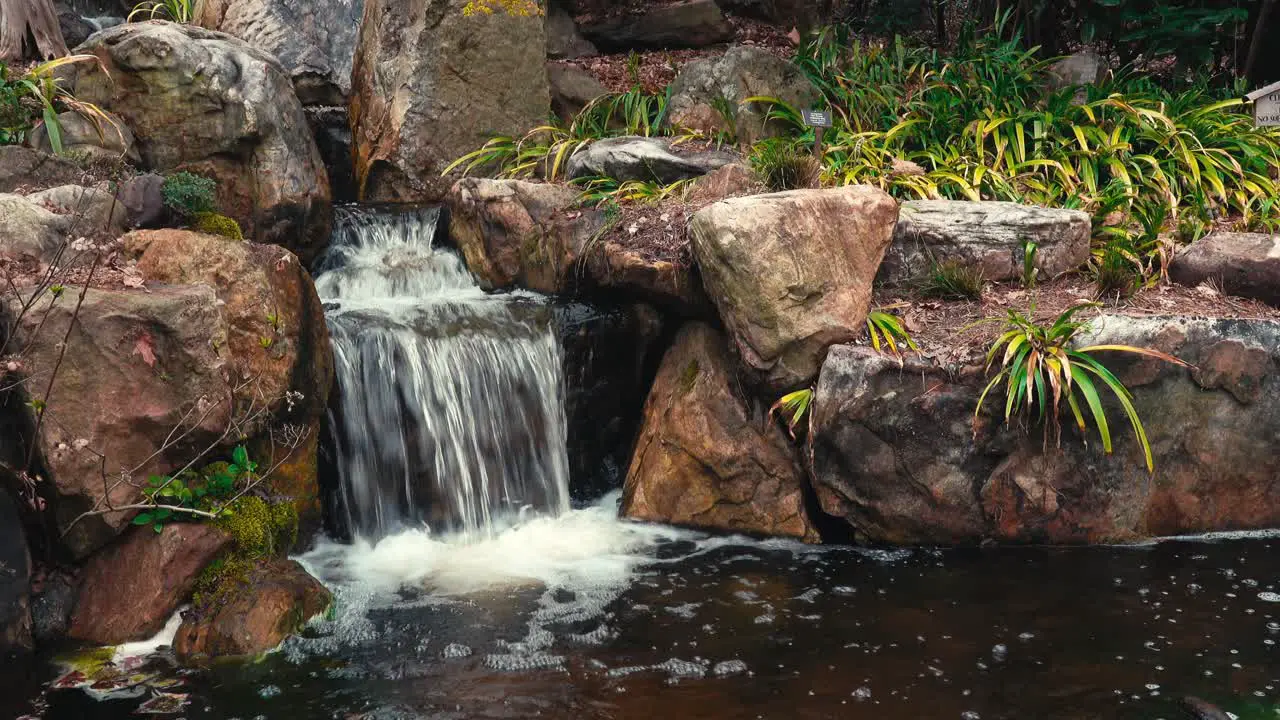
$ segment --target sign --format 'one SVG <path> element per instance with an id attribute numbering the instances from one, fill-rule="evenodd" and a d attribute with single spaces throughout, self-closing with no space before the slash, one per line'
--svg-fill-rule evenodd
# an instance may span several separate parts
<path id="1" fill-rule="evenodd" d="M 827 111 L 822 111 L 806 109 L 802 111 L 802 117 L 803 123 L 807 126 L 819 128 L 828 128 L 832 127 L 832 121 L 831 114 Z"/>
<path id="2" fill-rule="evenodd" d="M 1265 126 L 1280 126 L 1280 83 L 1275 83 L 1248 94 L 1245 99 L 1253 102 L 1254 108 L 1255 125 L 1260 127 Z"/>

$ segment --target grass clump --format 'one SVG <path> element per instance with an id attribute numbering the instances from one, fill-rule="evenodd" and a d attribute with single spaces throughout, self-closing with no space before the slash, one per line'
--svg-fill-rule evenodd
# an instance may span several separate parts
<path id="1" fill-rule="evenodd" d="M 753 150 L 750 160 L 750 164 L 761 183 L 774 192 L 819 187 L 821 174 L 821 166 L 817 159 L 800 144 L 786 139 L 770 139 L 757 144 Z"/>
<path id="2" fill-rule="evenodd" d="M 933 263 L 928 273 L 920 282 L 920 293 L 925 296 L 948 300 L 977 300 L 981 298 L 985 280 L 980 268 L 967 265 L 959 261 L 949 260 L 938 263 Z"/>

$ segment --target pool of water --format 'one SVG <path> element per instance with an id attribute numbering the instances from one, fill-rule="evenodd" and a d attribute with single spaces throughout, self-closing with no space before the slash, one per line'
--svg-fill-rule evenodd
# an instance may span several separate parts
<path id="1" fill-rule="evenodd" d="M 1172 540 L 1135 547 L 1060 549 L 878 550 L 727 539 L 617 521 L 609 502 L 557 518 L 517 522 L 489 542 L 463 545 L 412 530 L 374 544 L 324 544 L 301 559 L 336 592 L 336 611 L 262 661 L 178 670 L 161 650 L 101 692 L 50 686 L 64 671 L 51 659 L 6 671 L 0 679 L 0 717 L 133 718 L 141 705 L 160 709 L 166 694 L 180 710 L 169 717 L 220 719 L 607 718 L 620 720 L 766 718 L 986 719 L 1181 718 L 1184 696 L 1200 697 L 1242 718 L 1280 718 L 1280 539 L 1265 535 Z"/>

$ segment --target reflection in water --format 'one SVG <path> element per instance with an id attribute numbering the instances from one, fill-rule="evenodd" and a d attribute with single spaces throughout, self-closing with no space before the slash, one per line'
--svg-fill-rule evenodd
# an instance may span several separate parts
<path id="1" fill-rule="evenodd" d="M 336 613 L 258 664 L 214 667 L 183 679 L 193 701 L 184 718 L 612 718 L 834 718 L 1127 718 L 1182 718 L 1176 701 L 1186 695 L 1201 696 L 1245 718 L 1274 718 L 1280 686 L 1275 642 L 1280 639 L 1280 554 L 1272 537 L 1167 543 L 1121 548 L 882 551 L 727 539 L 618 520 L 610 497 L 597 506 L 505 525 L 487 541 L 467 543 L 410 529 L 376 543 L 324 544 L 301 559 L 336 591 Z M 50 693 L 49 719 L 118 717 L 76 691 Z"/>

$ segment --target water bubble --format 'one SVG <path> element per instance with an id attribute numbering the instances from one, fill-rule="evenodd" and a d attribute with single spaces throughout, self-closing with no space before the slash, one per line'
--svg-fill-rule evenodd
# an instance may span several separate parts
<path id="1" fill-rule="evenodd" d="M 458 643 L 452 643 L 445 647 L 441 654 L 444 659 L 454 659 L 469 657 L 473 652 L 472 648 Z"/>
<path id="2" fill-rule="evenodd" d="M 1035 634 L 1031 632 L 1025 632 L 1018 635 L 1019 639 L 1025 642 L 1030 640 L 1034 638 Z"/>
<path id="3" fill-rule="evenodd" d="M 869 687 L 863 686 L 858 688 L 851 693 L 851 696 L 860 701 L 864 701 L 870 699 L 872 695 L 872 691 Z"/>
<path id="4" fill-rule="evenodd" d="M 980 720 L 980 716 L 977 712 L 973 711 L 966 711 L 961 714 L 962 720 Z"/>
<path id="5" fill-rule="evenodd" d="M 1265 591 L 1258 593 L 1258 599 L 1267 602 L 1280 602 L 1280 594 Z"/>
<path id="6" fill-rule="evenodd" d="M 749 670 L 746 663 L 740 660 L 729 660 L 720 662 L 714 665 L 712 669 L 712 674 L 717 677 L 725 677 L 745 673 Z"/>
<path id="7" fill-rule="evenodd" d="M 266 699 L 270 699 L 278 696 L 282 694 L 282 691 L 280 687 L 273 685 L 268 685 L 261 688 L 258 693 L 261 698 Z"/>
<path id="8" fill-rule="evenodd" d="M 998 644 L 993 647 L 991 652 L 994 660 L 998 662 L 1002 662 L 1008 657 L 1008 649 L 1006 645 L 1002 644 Z"/>

